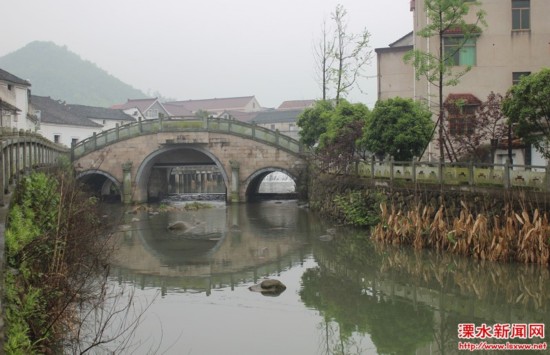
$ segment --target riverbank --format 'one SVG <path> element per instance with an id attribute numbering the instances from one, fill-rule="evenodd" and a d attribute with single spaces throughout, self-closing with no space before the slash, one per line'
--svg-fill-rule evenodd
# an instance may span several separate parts
<path id="1" fill-rule="evenodd" d="M 395 245 L 409 245 L 418 249 L 431 249 L 463 255 L 478 259 L 505 262 L 533 263 L 548 266 L 550 262 L 550 227 L 546 201 L 529 200 L 519 195 L 500 190 L 492 194 L 485 191 L 450 191 L 434 188 L 402 187 L 373 185 L 360 178 L 354 176 L 319 174 L 310 180 L 310 207 L 325 217 L 331 218 L 343 224 L 353 224 L 371 228 L 371 237 L 378 242 Z"/>
<path id="2" fill-rule="evenodd" d="M 13 193 L 9 193 L 4 195 L 4 204 L 0 208 L 0 277 L 4 280 L 5 266 L 5 230 L 9 208 L 11 200 Z M 4 349 L 5 335 L 5 326 L 4 321 L 5 317 L 4 312 L 4 306 L 3 302 L 4 298 L 4 284 L 3 281 L 0 285 L 0 349 Z"/>
<path id="3" fill-rule="evenodd" d="M 5 327 L 5 341 L 3 350 L 10 354 L 57 353 L 69 349 L 75 350 L 95 347 L 101 334 L 89 334 L 83 330 L 95 310 L 99 310 L 106 298 L 109 256 L 112 248 L 105 225 L 101 220 L 96 201 L 84 193 L 69 171 L 61 169 L 53 174 L 33 173 L 22 178 L 12 198 L 10 208 L 3 212 L 9 214 L 9 224 L 5 232 L 5 244 L 3 283 L 3 304 Z"/>

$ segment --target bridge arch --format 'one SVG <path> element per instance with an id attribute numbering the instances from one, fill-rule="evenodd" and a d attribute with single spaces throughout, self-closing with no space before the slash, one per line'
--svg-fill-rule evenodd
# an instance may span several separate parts
<path id="1" fill-rule="evenodd" d="M 288 176 L 293 180 L 295 184 L 298 184 L 298 179 L 293 173 L 288 170 L 284 168 L 278 167 L 264 167 L 255 172 L 248 177 L 243 183 L 245 191 L 247 201 L 253 200 L 257 199 L 260 193 L 260 186 L 265 178 L 270 174 L 275 172 L 279 172 L 284 174 Z"/>
<path id="2" fill-rule="evenodd" d="M 139 195 L 151 197 L 150 184 L 154 166 L 158 163 L 159 159 L 171 153 L 197 152 L 199 154 L 187 161 L 180 160 L 173 163 L 183 164 L 188 163 L 213 163 L 219 170 L 222 176 L 225 187 L 227 189 L 229 179 L 223 165 L 217 157 L 209 151 L 199 146 L 187 145 L 168 145 L 152 152 L 147 156 L 143 160 L 139 166 L 136 173 L 136 189 Z M 197 158 L 201 158 L 201 155 L 208 158 L 211 161 L 197 161 Z"/>
<path id="3" fill-rule="evenodd" d="M 76 175 L 76 179 L 91 188 L 92 192 L 98 193 L 102 199 L 106 199 L 120 202 L 122 198 L 122 185 L 120 181 L 108 172 L 98 169 L 89 169 L 91 170 L 82 171 Z"/>

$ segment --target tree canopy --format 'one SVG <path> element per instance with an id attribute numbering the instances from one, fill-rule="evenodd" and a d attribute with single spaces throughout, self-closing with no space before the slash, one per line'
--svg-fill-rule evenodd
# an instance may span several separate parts
<path id="1" fill-rule="evenodd" d="M 361 143 L 363 128 L 368 119 L 369 113 L 368 107 L 360 103 L 352 104 L 343 99 L 330 114 L 328 123 L 325 132 L 319 136 L 318 158 L 328 166 L 338 170 L 347 169 L 353 161 L 355 161 L 364 156 L 365 150 Z"/>
<path id="2" fill-rule="evenodd" d="M 364 132 L 362 142 L 367 149 L 379 156 L 389 155 L 400 161 L 409 161 L 416 156 L 420 156 L 431 138 L 434 124 L 431 118 L 432 114 L 427 107 L 420 103 L 410 99 L 394 98 L 377 102 L 370 116 L 368 123 L 364 128 Z"/>
<path id="3" fill-rule="evenodd" d="M 550 68 L 546 68 L 536 73 L 523 77 L 518 84 L 514 85 L 508 92 L 503 102 L 502 107 L 504 114 L 508 117 L 514 128 L 514 133 L 520 137 L 526 142 L 532 144 L 545 158 L 550 159 L 550 149 L 548 145 L 550 138 Z"/>
<path id="4" fill-rule="evenodd" d="M 508 128 L 507 124 L 507 120 L 501 109 L 503 97 L 497 93 L 491 92 L 486 99 L 476 110 L 472 117 L 461 117 L 467 127 L 462 134 L 456 134 L 451 136 L 451 143 L 452 149 L 459 160 L 471 160 L 491 162 L 494 157 L 488 153 L 493 153 L 497 143 L 507 139 Z M 494 146 L 490 146 L 491 142 L 493 142 Z"/>
<path id="5" fill-rule="evenodd" d="M 316 102 L 314 106 L 306 109 L 298 116 L 297 125 L 301 129 L 299 133 L 301 142 L 309 147 L 313 147 L 318 141 L 320 136 L 326 131 L 331 114 L 334 108 L 329 101 L 320 100 Z"/>

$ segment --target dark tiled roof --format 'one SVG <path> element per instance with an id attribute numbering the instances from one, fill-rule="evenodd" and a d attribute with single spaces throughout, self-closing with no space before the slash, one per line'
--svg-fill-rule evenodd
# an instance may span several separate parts
<path id="1" fill-rule="evenodd" d="M 19 112 L 21 112 L 21 110 L 14 106 L 0 99 L 0 109 L 4 110 L 5 111 L 9 111 L 14 113 Z"/>
<path id="2" fill-rule="evenodd" d="M 164 103 L 163 105 L 165 109 L 166 109 L 170 116 L 184 117 L 187 116 L 194 116 L 192 112 L 183 106 L 168 103 Z"/>
<path id="3" fill-rule="evenodd" d="M 68 105 L 68 109 L 73 113 L 79 116 L 84 117 L 90 119 L 104 119 L 124 121 L 135 121 L 137 120 L 133 117 L 124 113 L 122 110 L 99 107 L 88 106 L 82 105 L 74 105 L 70 104 L 72 105 Z"/>
<path id="4" fill-rule="evenodd" d="M 137 108 L 144 114 L 150 106 L 151 107 L 158 99 L 156 98 L 149 98 L 145 99 L 128 99 L 126 103 L 111 106 L 111 109 L 116 109 L 123 110 L 133 108 Z"/>
<path id="5" fill-rule="evenodd" d="M 0 80 L 22 85 L 29 86 L 31 86 L 30 82 L 29 82 L 18 77 L 4 70 L 0 69 Z"/>
<path id="6" fill-rule="evenodd" d="M 238 111 L 226 110 L 219 116 L 224 116 L 222 115 L 226 114 L 230 115 L 232 119 L 242 122 L 249 122 L 254 121 L 254 120 L 260 112 L 248 112 Z"/>
<path id="7" fill-rule="evenodd" d="M 245 107 L 250 101 L 254 99 L 254 96 L 247 96 L 243 97 L 219 98 L 209 99 L 195 100 L 179 101 L 169 102 L 168 104 L 178 105 L 183 106 L 189 110 L 195 112 L 199 110 L 224 110 L 239 109 Z"/>
<path id="8" fill-rule="evenodd" d="M 294 110 L 276 110 L 259 112 L 255 119 L 253 121 L 259 124 L 274 123 L 289 122 L 293 122 L 297 121 L 298 115 L 303 112 L 303 109 L 296 109 Z"/>
<path id="9" fill-rule="evenodd" d="M 31 97 L 31 102 L 33 109 L 41 111 L 41 122 L 55 124 L 80 126 L 93 127 L 102 127 L 102 125 L 97 124 L 87 118 L 81 116 L 70 110 L 68 105 L 66 105 L 63 101 L 51 99 L 50 97 L 37 96 L 33 95 Z"/>
<path id="10" fill-rule="evenodd" d="M 287 100 L 289 101 L 284 101 L 278 108 L 279 110 L 286 109 L 303 109 L 314 106 L 315 100 Z"/>

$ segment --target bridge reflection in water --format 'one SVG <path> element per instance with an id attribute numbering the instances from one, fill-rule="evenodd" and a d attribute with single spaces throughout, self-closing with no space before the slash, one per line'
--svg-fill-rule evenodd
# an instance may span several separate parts
<path id="1" fill-rule="evenodd" d="M 131 282 L 145 290 L 158 289 L 164 297 L 174 297 L 164 305 L 178 322 L 162 319 L 166 326 L 185 328 L 180 349 L 193 349 L 201 353 L 238 353 L 235 349 L 221 345 L 196 343 L 193 337 L 202 332 L 208 332 L 213 325 L 199 322 L 189 307 L 179 311 L 187 302 L 200 309 L 200 317 L 214 319 L 227 331 L 215 335 L 220 344 L 230 344 L 230 338 L 242 333 L 244 344 L 251 336 L 269 344 L 273 336 L 262 317 L 269 313 L 269 324 L 275 324 L 288 343 L 287 353 L 325 353 L 330 354 L 367 353 L 387 353 L 450 354 L 458 353 L 458 323 L 488 324 L 541 323 L 550 324 L 550 271 L 533 266 L 495 264 L 451 256 L 375 245 L 365 240 L 365 231 L 337 229 L 331 242 L 322 242 L 318 236 L 326 234 L 327 226 L 316 217 L 290 202 L 271 202 L 184 212 L 177 211 L 159 215 L 136 215 L 142 221 L 131 223 L 133 230 L 119 234 L 120 249 L 116 279 L 120 282 Z M 276 277 L 289 287 L 277 303 L 264 298 L 243 298 L 246 287 L 265 277 Z M 197 226 L 180 234 L 165 232 L 166 224 L 177 219 Z M 315 332 L 316 338 L 295 336 L 294 326 L 288 323 L 289 314 L 298 318 L 302 333 Z M 241 313 L 242 319 L 227 319 L 226 307 Z M 549 341 L 544 339 L 513 341 L 531 343 Z M 227 296 L 211 299 L 215 290 Z M 309 330 L 303 328 L 312 318 L 314 323 Z M 174 308 L 174 299 L 181 299 L 180 307 Z M 175 343 L 178 339 L 166 339 L 169 344 Z M 280 349 L 262 354 L 281 353 Z M 179 296 L 197 294 L 192 298 Z M 270 312 L 276 305 L 278 312 Z M 239 328 L 234 333 L 228 328 Z M 149 330 L 159 326 L 155 323 Z"/>

